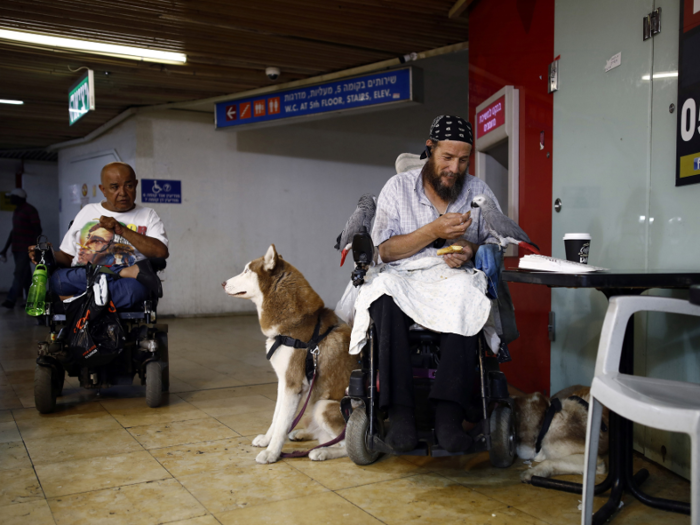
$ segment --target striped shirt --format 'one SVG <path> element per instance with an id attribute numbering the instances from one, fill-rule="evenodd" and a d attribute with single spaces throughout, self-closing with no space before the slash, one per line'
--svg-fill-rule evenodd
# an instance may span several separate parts
<path id="1" fill-rule="evenodd" d="M 422 183 L 421 168 L 394 175 L 386 184 L 377 199 L 377 208 L 372 233 L 373 242 L 377 247 L 392 236 L 408 234 L 437 219 L 441 215 L 427 197 Z M 478 208 L 470 208 L 471 200 L 478 195 L 485 194 L 491 198 L 500 209 L 497 199 L 489 187 L 483 180 L 467 174 L 464 186 L 458 198 L 448 206 L 446 213 L 465 213 L 471 210 L 472 223 L 462 238 L 476 244 L 482 244 L 488 239 L 497 242 L 495 238 L 491 238 Z M 432 247 L 432 243 L 406 260 L 414 260 L 430 256 L 436 256 L 437 249 Z M 444 246 L 448 246 L 459 239 L 453 239 L 446 242 Z"/>
<path id="2" fill-rule="evenodd" d="M 28 247 L 37 243 L 37 237 L 41 234 L 42 230 L 38 213 L 36 208 L 28 203 L 25 202 L 17 206 L 13 214 L 12 247 L 12 252 L 26 252 Z"/>

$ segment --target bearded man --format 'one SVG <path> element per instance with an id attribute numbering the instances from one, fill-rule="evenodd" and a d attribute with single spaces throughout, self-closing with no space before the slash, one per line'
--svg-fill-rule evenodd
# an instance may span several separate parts
<path id="1" fill-rule="evenodd" d="M 496 197 L 485 182 L 467 173 L 473 142 L 471 124 L 460 117 L 443 115 L 432 122 L 424 156 L 429 158 L 423 168 L 397 174 L 387 182 L 378 198 L 372 237 L 383 263 L 396 265 L 426 257 L 437 257 L 436 250 L 446 245 L 459 245 L 463 247 L 461 252 L 443 255 L 444 261 L 451 269 L 469 265 L 479 246 L 488 239 L 489 234 L 481 216 L 471 217 L 470 201 L 477 195 L 486 194 L 498 205 Z M 402 299 L 385 294 L 371 304 L 369 311 L 377 330 L 381 387 L 380 406 L 388 410 L 390 425 L 385 441 L 397 451 L 406 453 L 417 446 L 411 358 L 409 351 L 408 329 L 415 321 L 396 304 Z M 451 452 L 467 451 L 473 440 L 462 428 L 465 412 L 471 403 L 471 392 L 475 376 L 477 353 L 477 335 L 466 336 L 456 333 L 442 332 L 440 364 L 429 396 L 435 407 L 435 429 L 439 445 Z M 463 290 L 455 289 L 454 294 L 467 293 L 482 294 L 479 289 L 470 288 Z"/>

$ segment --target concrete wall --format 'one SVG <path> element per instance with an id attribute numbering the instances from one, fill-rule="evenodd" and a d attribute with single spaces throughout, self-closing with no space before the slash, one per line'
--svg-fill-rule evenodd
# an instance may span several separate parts
<path id="1" fill-rule="evenodd" d="M 284 258 L 301 270 L 329 307 L 334 307 L 349 280 L 351 265 L 339 268 L 339 254 L 332 247 L 362 193 L 378 193 L 393 172 L 394 160 L 401 152 L 422 152 L 428 129 L 435 115 L 449 113 L 468 115 L 468 54 L 464 52 L 416 62 L 424 71 L 425 103 L 410 107 L 255 130 L 214 131 L 212 115 L 181 111 L 140 114 L 88 144 L 64 149 L 59 152 L 59 173 L 62 196 L 67 186 L 82 181 L 90 185 L 96 176 L 94 165 L 80 160 L 111 151 L 136 168 L 138 178 L 182 180 L 182 204 L 150 204 L 164 220 L 171 244 L 169 265 L 165 272 L 164 296 L 159 309 L 161 314 L 192 315 L 253 311 L 253 304 L 225 296 L 220 283 L 241 271 L 248 261 L 261 256 L 272 242 Z M 62 233 L 70 218 L 66 209 L 61 218 Z"/>
<path id="2" fill-rule="evenodd" d="M 48 236 L 50 241 L 55 242 L 59 238 L 58 217 L 59 210 L 58 195 L 58 171 L 57 164 L 53 162 L 28 161 L 24 162 L 24 173 L 22 177 L 22 185 L 28 195 L 28 202 L 38 209 L 44 234 Z M 20 160 L 0 159 L 0 191 L 8 192 L 15 188 L 16 184 L 15 175 L 23 166 Z M 8 251 L 8 262 L 4 265 L 0 264 L 0 292 L 8 291 L 12 283 L 14 268 L 10 247 Z M 12 227 L 12 212 L 6 211 L 0 211 L 0 251 L 4 246 Z"/>

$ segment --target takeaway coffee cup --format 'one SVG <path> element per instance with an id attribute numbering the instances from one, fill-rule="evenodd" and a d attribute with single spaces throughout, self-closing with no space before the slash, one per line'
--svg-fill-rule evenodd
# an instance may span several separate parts
<path id="1" fill-rule="evenodd" d="M 588 260 L 591 238 L 590 234 L 586 233 L 566 233 L 563 239 L 565 243 L 566 257 L 569 261 L 587 264 Z"/>

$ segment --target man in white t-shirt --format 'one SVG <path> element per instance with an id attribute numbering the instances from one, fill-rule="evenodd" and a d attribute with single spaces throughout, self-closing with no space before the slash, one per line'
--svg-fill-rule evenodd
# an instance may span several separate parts
<path id="1" fill-rule="evenodd" d="M 64 237 L 59 250 L 53 253 L 59 267 L 51 277 L 51 289 L 63 299 L 84 292 L 86 284 L 86 274 L 84 266 L 89 263 L 109 267 L 122 278 L 110 279 L 109 288 L 112 299 L 117 309 L 140 305 L 148 298 L 150 291 L 159 291 L 160 282 L 149 260 L 169 257 L 168 240 L 163 223 L 155 211 L 135 203 L 138 182 L 134 171 L 127 163 L 113 162 L 102 168 L 100 189 L 106 199 L 99 204 L 89 204 L 81 209 Z M 33 258 L 33 251 L 31 246 L 30 254 Z"/>

